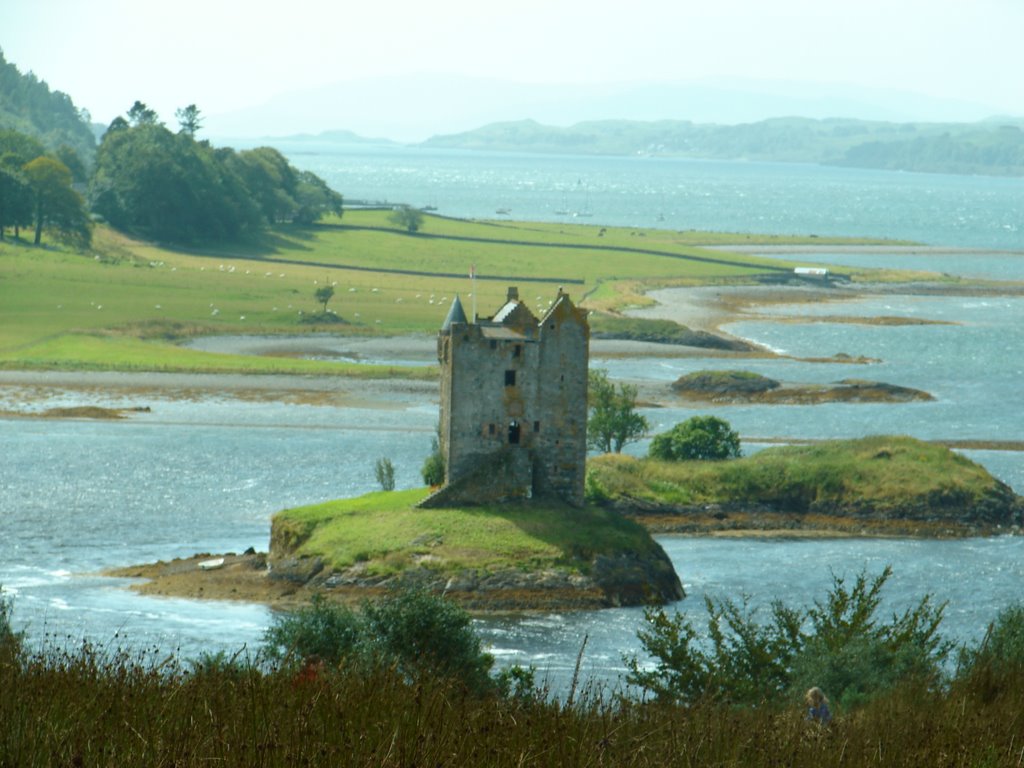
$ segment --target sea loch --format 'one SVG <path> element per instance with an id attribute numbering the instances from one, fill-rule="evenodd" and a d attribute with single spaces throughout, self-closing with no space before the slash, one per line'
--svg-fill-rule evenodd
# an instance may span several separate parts
<path id="1" fill-rule="evenodd" d="M 93 575 L 104 568 L 189 554 L 266 548 L 270 516 L 278 509 L 373 490 L 372 460 L 390 456 L 399 488 L 415 485 L 437 416 L 436 400 L 405 400 L 387 410 L 251 403 L 217 397 L 194 402 L 147 400 L 153 411 L 120 423 L 0 421 L 0 583 L 15 597 L 15 623 L 33 643 L 62 645 L 87 638 L 103 646 L 179 651 L 185 656 L 257 645 L 271 614 L 263 606 L 140 597 L 124 589 L 124 582 Z M 305 147 L 292 161 L 317 172 L 349 197 L 436 205 L 443 214 L 493 218 L 499 206 L 524 219 L 555 219 L 564 199 L 599 223 L 702 229 L 884 236 L 972 250 L 917 258 L 912 267 L 1024 281 L 1022 180 L 904 174 L 813 167 L 630 159 L 503 156 L 388 149 L 351 152 Z M 873 377 L 933 392 L 936 403 L 893 406 L 732 407 L 719 413 L 750 437 L 843 437 L 885 431 L 931 438 L 1021 439 L 1024 415 L 1015 407 L 1022 371 L 1024 300 L 1012 297 L 938 298 L 909 302 L 895 296 L 885 313 L 912 312 L 960 325 L 884 328 L 842 324 L 783 325 L 763 319 L 731 327 L 731 332 L 796 355 L 821 348 L 882 358 L 884 371 Z M 800 602 L 824 595 L 832 575 L 895 566 L 887 597 L 894 606 L 909 604 L 927 592 L 949 602 L 944 633 L 959 640 L 978 640 L 997 609 L 1017 599 L 1024 580 L 1024 539 L 1002 538 L 962 541 L 786 541 L 662 539 L 690 596 L 675 607 L 702 616 L 702 595 Z M 636 648 L 641 611 L 625 609 L 586 614 L 533 616 L 481 621 L 480 628 L 502 662 L 531 663 L 563 682 L 588 635 L 584 672 L 614 680 L 624 653 Z M 592 361 L 617 376 L 668 382 L 679 374 L 676 361 Z M 967 453 L 1021 493 L 1024 487 L 1024 461 L 1018 452 L 974 451 Z M 788 366 L 782 379 L 844 378 L 848 371 L 796 361 L 770 361 L 764 366 Z M 649 415 L 660 430 L 690 414 L 681 409 Z M 100 392 L 93 401 L 113 407 L 140 405 Z M 0 406 L 18 400 L 18 388 L 0 387 Z M 66 404 L 72 396 L 56 388 L 46 404 Z M 878 256 L 823 254 L 830 263 Z M 870 313 L 878 308 L 851 304 L 848 311 Z"/>

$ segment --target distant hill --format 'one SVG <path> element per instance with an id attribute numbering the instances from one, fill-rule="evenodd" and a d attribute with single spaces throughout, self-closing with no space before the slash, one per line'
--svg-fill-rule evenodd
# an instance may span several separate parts
<path id="1" fill-rule="evenodd" d="M 315 134 L 303 133 L 280 137 L 276 137 L 290 142 L 301 143 L 361 144 L 385 145 L 398 143 L 388 139 L 363 136 L 348 130 L 330 130 Z"/>
<path id="2" fill-rule="evenodd" d="M 422 144 L 426 147 L 497 151 L 634 156 L 638 155 L 812 163 L 911 171 L 1010 176 L 1024 176 L 1024 121 L 1008 119 L 968 123 L 899 123 L 838 118 L 820 119 L 789 117 L 735 125 L 702 124 L 669 120 L 647 122 L 618 120 L 583 122 L 567 127 L 546 126 L 531 120 L 491 124 L 472 131 L 433 137 Z"/>
<path id="3" fill-rule="evenodd" d="M 221 114 L 212 105 L 205 113 L 204 134 L 214 138 L 233 137 L 281 136 L 345 128 L 364 136 L 383 136 L 406 143 L 422 142 L 432 136 L 451 134 L 495 123 L 529 118 L 546 125 L 568 126 L 587 121 L 621 119 L 644 121 L 677 120 L 732 125 L 794 115 L 818 119 L 836 117 L 895 122 L 973 122 L 998 113 L 997 107 L 893 89 L 861 87 L 849 84 L 745 78 L 583 83 L 553 82 L 541 83 L 437 73 L 425 73 L 345 80 L 310 88 L 298 82 L 294 90 L 268 95 L 267 102 Z"/>
<path id="4" fill-rule="evenodd" d="M 36 137 L 51 151 L 63 145 L 72 147 L 84 162 L 90 163 L 95 153 L 96 141 L 87 115 L 78 109 L 68 95 L 59 91 L 51 91 L 46 82 L 38 79 L 32 72 L 22 74 L 14 64 L 7 62 L 0 50 L 0 128 L 11 129 Z"/>

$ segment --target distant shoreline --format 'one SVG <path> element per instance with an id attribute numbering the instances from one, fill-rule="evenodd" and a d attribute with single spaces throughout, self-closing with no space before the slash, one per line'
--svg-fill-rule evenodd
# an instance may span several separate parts
<path id="1" fill-rule="evenodd" d="M 397 408 L 404 399 L 432 400 L 438 397 L 436 381 L 407 379 L 356 379 L 347 376 L 225 373 L 178 373 L 130 371 L 0 370 L 0 388 L 17 388 L 20 402 L 44 403 L 54 390 L 72 390 L 84 396 L 117 392 L 139 398 L 186 399 L 217 394 L 269 400 L 284 397 L 290 401 L 372 408 Z M 647 294 L 659 303 L 654 307 L 630 311 L 631 316 L 668 319 L 692 329 L 728 336 L 721 326 L 759 316 L 758 309 L 763 306 L 857 299 L 869 295 L 999 295 L 1024 296 L 1024 284 L 990 285 L 986 284 L 954 285 L 917 282 L 888 284 L 854 284 L 836 288 L 814 285 L 734 285 L 679 287 L 652 290 Z M 432 334 L 372 337 L 312 334 L 295 336 L 222 336 L 197 338 L 192 344 L 205 350 L 235 354 L 300 355 L 326 349 L 360 360 L 409 360 L 424 364 L 435 363 L 436 339 Z M 591 339 L 590 358 L 707 357 L 739 358 L 772 355 L 768 350 L 752 354 L 632 340 Z M 640 398 L 657 406 L 672 399 L 671 394 L 643 385 Z M 772 315 L 772 320 L 786 320 L 785 316 Z"/>

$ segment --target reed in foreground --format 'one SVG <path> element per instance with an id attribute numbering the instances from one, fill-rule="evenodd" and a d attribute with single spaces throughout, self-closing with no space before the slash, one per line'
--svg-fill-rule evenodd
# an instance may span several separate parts
<path id="1" fill-rule="evenodd" d="M 542 697 L 480 695 L 451 680 L 427 678 L 412 682 L 390 668 L 352 673 L 335 667 L 304 675 L 283 668 L 268 673 L 246 664 L 213 665 L 186 670 L 174 664 L 157 665 L 123 655 L 105 659 L 88 648 L 57 656 L 0 660 L 0 766 L 104 765 L 345 766 L 548 766 L 581 765 L 648 766 L 697 765 L 748 766 L 821 766 L 1021 765 L 1024 747 L 1020 739 L 1024 681 L 1020 674 L 1003 678 L 998 690 L 962 684 L 942 693 L 905 686 L 851 714 L 837 716 L 828 727 L 807 722 L 799 709 L 771 707 L 734 708 L 716 704 L 664 705 L 589 694 L 570 704 Z"/>

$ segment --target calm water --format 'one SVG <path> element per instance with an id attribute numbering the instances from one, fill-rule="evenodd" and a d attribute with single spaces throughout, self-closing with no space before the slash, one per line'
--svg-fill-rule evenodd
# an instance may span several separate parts
<path id="1" fill-rule="evenodd" d="M 15 621 L 37 645 L 88 638 L 102 644 L 180 651 L 187 656 L 257 644 L 271 614 L 261 606 L 136 597 L 121 582 L 91 575 L 102 568 L 191 554 L 267 548 L 270 516 L 283 508 L 374 490 L 372 463 L 380 455 L 393 459 L 400 488 L 414 486 L 436 422 L 435 403 L 408 401 L 386 411 L 242 402 L 218 397 L 187 403 L 148 398 L 142 403 L 97 394 L 94 402 L 112 407 L 150 405 L 153 412 L 115 423 L 0 421 L 0 584 L 15 597 Z M 1022 181 L 734 163 L 467 155 L 414 150 L 362 151 L 356 154 L 292 154 L 292 160 L 321 174 L 348 197 L 430 204 L 451 215 L 491 217 L 497 207 L 508 207 L 517 218 L 554 219 L 561 208 L 593 213 L 596 222 L 706 229 L 879 235 L 974 248 L 1024 250 L 1021 241 Z M 842 324 L 778 324 L 762 320 L 739 323 L 730 331 L 794 355 L 861 354 L 882 359 L 872 366 L 810 364 L 794 360 L 739 361 L 738 366 L 790 381 L 829 381 L 854 376 L 919 387 L 935 394 L 935 403 L 893 406 L 853 405 L 715 409 L 748 437 L 844 437 L 883 432 L 942 438 L 1021 439 L 1024 433 L 1020 394 L 1024 300 L 930 298 L 805 307 L 806 314 L 902 314 L 954 321 L 957 325 L 888 327 Z M 802 602 L 824 596 L 834 574 L 896 566 L 887 597 L 894 608 L 908 605 L 927 592 L 949 602 L 946 635 L 967 641 L 979 639 L 987 622 L 1021 593 L 1024 539 L 1011 537 L 951 542 L 891 541 L 725 541 L 662 538 L 690 596 L 675 607 L 703 618 L 702 595 Z M 636 651 L 639 608 L 488 620 L 479 626 L 501 662 L 534 663 L 564 686 L 586 635 L 585 672 L 612 680 L 621 669 L 621 654 Z M 969 257 L 938 255 L 921 268 L 1024 280 L 1021 257 L 977 252 Z M 617 376 L 665 384 L 696 367 L 727 367 L 721 360 L 594 361 Z M 1022 453 L 978 450 L 967 454 L 1021 492 L 1024 488 Z M 696 411 L 679 408 L 647 413 L 659 430 Z M 20 391 L 0 386 L 0 408 L 19 405 Z M 872 256 L 822 254 L 823 262 L 855 264 Z M 56 391 L 45 405 L 80 404 L 79 396 Z"/>
<path id="2" fill-rule="evenodd" d="M 806 165 L 644 158 L 610 158 L 355 147 L 340 150 L 329 145 L 278 143 L 279 147 L 297 167 L 314 171 L 349 199 L 436 206 L 442 215 L 494 219 L 499 209 L 508 210 L 513 218 L 528 220 L 577 220 L 612 225 L 761 233 L 872 236 L 970 248 L 1024 250 L 1024 179 L 903 173 Z"/>

